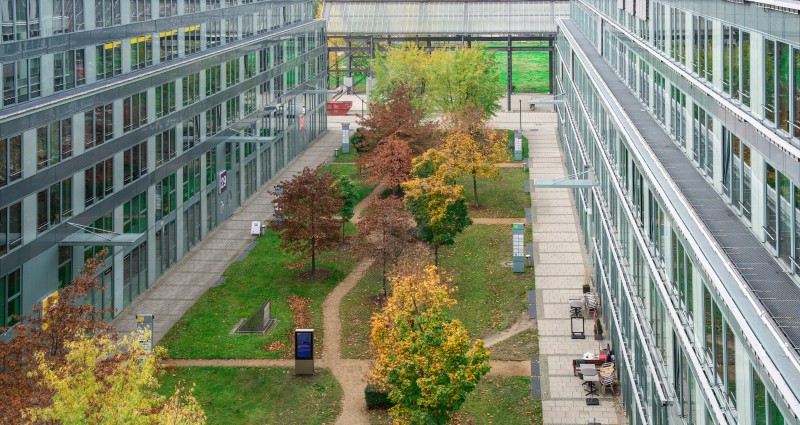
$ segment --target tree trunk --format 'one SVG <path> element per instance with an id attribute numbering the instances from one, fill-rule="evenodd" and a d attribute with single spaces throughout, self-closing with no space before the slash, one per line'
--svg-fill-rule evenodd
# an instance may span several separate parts
<path id="1" fill-rule="evenodd" d="M 312 238 L 311 243 L 311 249 L 312 265 L 311 274 L 314 275 L 315 273 L 315 238 Z"/>
<path id="2" fill-rule="evenodd" d="M 385 247 L 383 250 L 383 266 L 382 281 L 384 296 L 385 298 L 388 297 L 387 286 L 387 276 L 386 278 L 387 270 L 387 255 Z"/>
<path id="3" fill-rule="evenodd" d="M 439 245 L 437 244 L 434 245 L 435 262 L 435 266 L 438 267 L 438 251 Z"/>
<path id="4" fill-rule="evenodd" d="M 479 205 L 478 201 L 477 186 L 477 179 L 475 174 L 473 173 L 472 178 L 473 176 L 473 181 L 474 203 L 477 208 Z"/>

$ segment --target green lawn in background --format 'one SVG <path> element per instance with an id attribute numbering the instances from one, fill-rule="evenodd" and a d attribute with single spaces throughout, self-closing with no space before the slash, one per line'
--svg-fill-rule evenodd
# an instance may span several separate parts
<path id="1" fill-rule="evenodd" d="M 158 392 L 164 395 L 173 395 L 176 383 L 180 380 L 185 380 L 187 389 L 194 383 L 194 394 L 206 413 L 209 425 L 220 425 L 235 424 L 239 425 L 260 424 L 305 424 L 312 425 L 333 423 L 341 410 L 342 389 L 329 371 L 324 369 L 318 370 L 314 376 L 295 376 L 292 369 L 276 368 L 222 367 L 177 367 L 161 379 L 162 386 Z"/>
<path id="2" fill-rule="evenodd" d="M 521 168 L 500 168 L 500 179 L 496 180 L 484 178 L 478 178 L 477 185 L 479 207 L 474 207 L 473 183 L 471 177 L 464 177 L 457 179 L 457 184 L 463 185 L 465 197 L 468 203 L 471 217 L 510 218 L 525 217 L 525 208 L 530 207 L 530 195 L 524 192 L 524 182 L 528 177 L 527 173 Z"/>
<path id="3" fill-rule="evenodd" d="M 169 355 L 174 358 L 291 358 L 293 347 L 289 346 L 289 337 L 294 328 L 294 319 L 286 299 L 292 294 L 312 299 L 312 327 L 316 329 L 315 353 L 321 353 L 323 333 L 321 304 L 328 292 L 353 270 L 356 261 L 349 252 L 337 250 L 321 253 L 317 259 L 317 267 L 332 272 L 327 278 L 319 280 L 301 280 L 297 275 L 310 268 L 310 258 L 287 254 L 280 249 L 278 235 L 268 230 L 265 235 L 258 238 L 258 244 L 243 261 L 234 262 L 223 275 L 227 278 L 221 286 L 209 289 L 166 335 L 160 344 L 168 349 Z M 240 320 L 251 316 L 267 299 L 271 299 L 271 315 L 279 321 L 272 332 L 266 335 L 238 335 L 229 333 Z M 274 351 L 266 351 L 265 346 L 276 341 L 283 341 L 284 348 Z"/>
<path id="4" fill-rule="evenodd" d="M 460 424 L 491 425 L 542 425 L 542 414 L 541 399 L 530 399 L 530 379 L 525 377 L 484 377 L 465 401 L 460 410 L 454 413 L 452 418 Z M 382 410 L 369 411 L 371 425 L 390 425 L 392 422 L 387 412 Z"/>
<path id="5" fill-rule="evenodd" d="M 549 64 L 547 51 L 512 52 L 512 84 L 514 93 L 549 93 Z M 507 84 L 507 52 L 503 51 L 493 51 L 501 83 L 505 88 Z M 515 46 L 536 45 L 548 45 L 540 42 L 514 42 Z M 505 47 L 508 43 L 498 42 L 485 43 L 486 46 L 500 46 Z"/>
<path id="6" fill-rule="evenodd" d="M 534 330 L 527 330 L 489 347 L 491 360 L 511 361 L 512 360 L 528 360 L 533 356 L 538 354 L 538 331 Z"/>
<path id="7" fill-rule="evenodd" d="M 355 186 L 357 196 L 356 199 L 356 203 L 357 203 L 367 196 L 376 186 L 368 183 L 361 177 L 356 166 L 352 164 L 341 164 L 333 163 L 326 166 L 325 169 L 326 170 L 337 176 L 344 175 L 350 176 Z"/>

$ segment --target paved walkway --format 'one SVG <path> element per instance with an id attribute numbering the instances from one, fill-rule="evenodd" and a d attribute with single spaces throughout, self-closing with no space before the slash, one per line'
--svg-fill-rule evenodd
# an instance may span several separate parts
<path id="1" fill-rule="evenodd" d="M 341 121 L 354 121 L 355 117 L 350 116 L 329 120 L 329 130 L 308 147 L 256 193 L 227 220 L 222 223 L 176 264 L 156 281 L 152 287 L 139 297 L 116 317 L 112 323 L 120 333 L 132 333 L 135 329 L 135 314 L 140 313 L 154 313 L 154 343 L 158 343 L 166 333 L 188 310 L 220 277 L 224 271 L 247 247 L 255 238 L 249 234 L 251 221 L 261 221 L 271 218 L 273 196 L 268 192 L 278 182 L 291 177 L 306 167 L 312 167 L 327 162 L 333 155 L 334 149 L 341 145 Z"/>
<path id="2" fill-rule="evenodd" d="M 571 361 L 586 352 L 598 353 L 601 343 L 604 348 L 607 341 L 598 342 L 593 339 L 591 321 L 586 322 L 587 340 L 574 340 L 570 338 L 569 310 L 566 303 L 569 296 L 582 294 L 582 284 L 589 281 L 591 270 L 581 242 L 582 236 L 572 198 L 568 189 L 548 189 L 532 192 L 533 220 L 533 239 L 538 248 L 535 270 L 539 335 L 540 361 L 542 371 L 543 411 L 543 423 L 548 424 L 585 424 L 593 419 L 602 424 L 622 424 L 614 397 L 599 395 L 600 406 L 587 406 L 581 381 L 573 375 Z M 549 114 L 555 119 L 551 125 L 537 127 L 537 131 L 531 131 L 526 127 L 524 132 L 529 141 L 530 155 L 530 179 L 554 178 L 568 175 L 564 166 L 564 159 L 556 138 L 555 114 Z"/>

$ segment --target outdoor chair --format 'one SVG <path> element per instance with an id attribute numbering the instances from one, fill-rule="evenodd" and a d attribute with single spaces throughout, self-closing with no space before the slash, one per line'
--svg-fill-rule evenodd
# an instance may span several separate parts
<path id="1" fill-rule="evenodd" d="M 609 364 L 611 365 L 607 367 L 602 367 L 598 370 L 599 378 L 599 383 L 604 395 L 606 393 L 606 389 L 610 388 L 612 392 L 612 395 L 615 395 L 615 391 L 614 387 L 619 383 L 614 370 L 613 364 Z"/>
<path id="2" fill-rule="evenodd" d="M 589 292 L 584 295 L 584 309 L 585 307 L 587 317 L 592 317 L 597 311 L 598 306 L 598 302 L 597 295 L 594 293 Z"/>

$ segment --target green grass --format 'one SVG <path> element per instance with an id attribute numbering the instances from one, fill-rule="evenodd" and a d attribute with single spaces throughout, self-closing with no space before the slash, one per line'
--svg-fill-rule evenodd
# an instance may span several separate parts
<path id="1" fill-rule="evenodd" d="M 218 425 L 234 424 L 240 425 L 259 424 L 329 424 L 334 422 L 341 409 L 342 389 L 328 370 L 318 370 L 314 376 L 306 377 L 296 377 L 291 369 L 274 368 L 220 367 L 192 367 L 190 368 L 174 368 L 172 372 L 161 379 L 162 385 L 159 392 L 164 395 L 171 395 L 178 380 L 196 384 L 194 394 L 206 413 L 209 425 Z"/>
<path id="2" fill-rule="evenodd" d="M 523 377 L 484 377 L 473 392 L 469 394 L 461 409 L 453 414 L 454 423 L 469 424 L 535 425 L 542 424 L 542 414 L 541 399 L 530 399 L 530 379 Z M 392 423 L 386 411 L 376 410 L 378 411 L 369 411 L 370 423 L 374 425 L 388 425 Z"/>
<path id="3" fill-rule="evenodd" d="M 507 328 L 522 312 L 526 311 L 527 290 L 533 289 L 533 274 L 529 268 L 523 273 L 513 273 L 511 268 L 502 267 L 501 262 L 511 260 L 511 226 L 503 225 L 471 225 L 457 238 L 454 246 L 439 248 L 439 262 L 443 269 L 449 273 L 458 289 L 455 294 L 457 304 L 452 308 L 451 317 L 462 321 L 472 338 L 481 338 L 490 333 Z"/>
<path id="4" fill-rule="evenodd" d="M 547 51 L 527 51 L 525 52 L 512 52 L 512 85 L 514 93 L 549 93 L 549 64 Z M 505 88 L 507 84 L 507 52 L 503 51 L 493 51 L 501 83 Z M 519 42 L 514 44 L 520 46 L 527 45 L 540 45 L 543 43 L 533 42 Z M 486 43 L 487 46 L 500 46 L 505 47 L 508 43 L 498 42 Z"/>
<path id="5" fill-rule="evenodd" d="M 350 176 L 355 186 L 356 194 L 356 204 L 366 197 L 376 186 L 368 183 L 362 178 L 356 166 L 352 164 L 341 164 L 333 163 L 326 166 L 325 169 L 326 170 L 337 176 L 344 175 Z"/>
<path id="6" fill-rule="evenodd" d="M 508 138 L 508 142 L 509 162 L 513 161 L 514 157 L 514 130 L 507 130 Z M 529 147 L 528 138 L 523 135 L 522 138 L 522 156 L 523 160 L 529 158 Z"/>
<path id="7" fill-rule="evenodd" d="M 338 156 L 334 158 L 333 163 L 354 163 L 360 154 L 356 151 L 351 145 L 350 152 L 345 154 L 340 152 Z"/>
<path id="8" fill-rule="evenodd" d="M 491 360 L 528 360 L 533 356 L 538 354 L 538 332 L 534 330 L 526 330 L 492 346 L 493 347 L 489 347 Z"/>
<path id="9" fill-rule="evenodd" d="M 371 359 L 370 345 L 371 317 L 380 307 L 375 300 L 375 296 L 382 293 L 382 271 L 380 267 L 374 266 L 364 275 L 350 292 L 343 298 L 340 310 L 340 317 L 342 326 L 341 339 L 341 354 L 343 358 L 354 359 Z"/>
<path id="10" fill-rule="evenodd" d="M 529 178 L 522 168 L 500 168 L 501 179 L 497 180 L 479 178 L 477 184 L 479 207 L 474 207 L 473 183 L 471 178 L 465 177 L 458 179 L 456 183 L 464 186 L 464 194 L 469 204 L 470 216 L 474 218 L 478 217 L 483 218 L 489 217 L 494 218 L 513 218 L 525 216 L 525 208 L 530 206 L 530 195 L 524 192 L 524 181 Z"/>
<path id="11" fill-rule="evenodd" d="M 355 263 L 351 253 L 337 250 L 326 252 L 318 256 L 316 267 L 329 270 L 331 274 L 326 279 L 310 281 L 300 280 L 298 275 L 310 267 L 310 258 L 287 254 L 280 249 L 278 236 L 269 230 L 265 236 L 259 237 L 257 245 L 243 261 L 233 263 L 224 274 L 227 280 L 220 286 L 209 289 L 166 335 L 160 344 L 168 349 L 170 356 L 174 358 L 290 358 L 293 348 L 289 346 L 289 337 L 294 328 L 294 319 L 286 299 L 292 294 L 312 299 L 312 327 L 317 329 L 315 349 L 317 354 L 321 353 L 323 332 L 321 303 L 328 292 L 350 273 Z M 267 335 L 231 335 L 230 330 L 243 318 L 250 317 L 267 299 L 271 299 L 271 315 L 279 321 L 273 331 Z M 280 340 L 285 344 L 282 349 L 267 351 L 264 346 Z"/>

